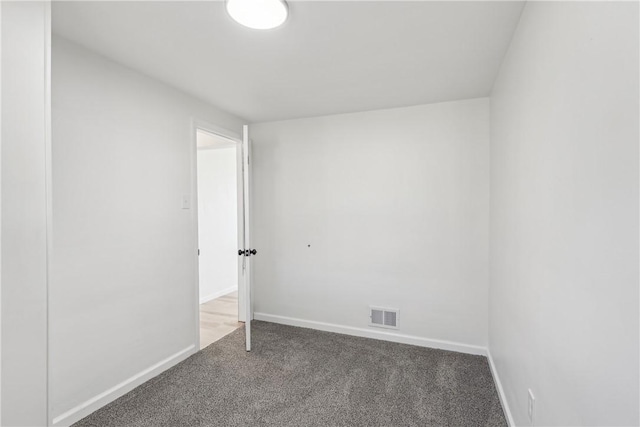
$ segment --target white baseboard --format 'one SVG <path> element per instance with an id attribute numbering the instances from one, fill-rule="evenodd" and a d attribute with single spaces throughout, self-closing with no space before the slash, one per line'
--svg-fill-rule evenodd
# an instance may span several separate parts
<path id="1" fill-rule="evenodd" d="M 109 389 L 54 418 L 52 421 L 52 426 L 68 426 L 80 420 L 95 411 L 125 394 L 145 382 L 182 361 L 198 351 L 195 345 L 191 345 L 131 377 Z"/>
<path id="2" fill-rule="evenodd" d="M 368 329 L 320 322 L 256 312 L 253 319 L 270 322 L 343 334 L 348 335 L 375 339 L 430 348 L 446 350 L 475 355 L 481 355 L 486 356 L 487 350 L 485 347 L 449 341 L 425 338 L 416 336 L 400 334 L 386 330 Z"/>
<path id="3" fill-rule="evenodd" d="M 238 290 L 237 286 L 234 286 L 215 292 L 200 298 L 200 304 L 202 304 L 230 293 Z"/>
<path id="4" fill-rule="evenodd" d="M 509 407 L 503 387 L 499 378 L 497 370 L 490 352 L 491 351 L 487 350 L 487 356 L 489 363 L 490 368 L 493 378 L 499 397 L 502 407 L 504 413 L 508 423 L 509 427 L 515 427 L 516 425 Z"/>

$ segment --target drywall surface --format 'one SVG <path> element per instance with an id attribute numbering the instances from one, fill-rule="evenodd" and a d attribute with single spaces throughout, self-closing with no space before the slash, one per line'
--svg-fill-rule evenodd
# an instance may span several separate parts
<path id="1" fill-rule="evenodd" d="M 253 259 L 254 312 L 258 313 L 359 328 L 369 328 L 369 305 L 400 309 L 400 327 L 398 331 L 378 329 L 378 331 L 484 346 L 487 341 L 489 140 L 489 101 L 480 99 L 395 109 L 251 125 L 253 186 L 252 215 L 253 245 L 259 253 Z"/>
<path id="2" fill-rule="evenodd" d="M 197 155 L 198 177 L 198 230 L 200 255 L 199 260 L 199 273 L 200 303 L 205 302 L 223 295 L 233 290 L 237 290 L 238 280 L 238 234 L 237 165 L 236 148 L 232 147 L 220 148 L 199 149 Z"/>
<path id="3" fill-rule="evenodd" d="M 1 73 L 2 77 L 2 145 L 1 154 L 2 208 L 1 217 L 2 255 L 1 259 L 2 327 L 2 379 L 1 424 L 8 426 L 31 425 L 45 425 L 47 421 L 47 197 L 46 189 L 48 138 L 48 72 L 50 5 L 44 2 L 2 2 L 2 47 Z"/>
<path id="4" fill-rule="evenodd" d="M 639 137 L 638 2 L 529 2 L 525 7 L 522 18 L 495 85 L 491 100 L 491 238 L 490 349 L 516 425 L 531 425 L 527 412 L 527 388 L 531 388 L 536 398 L 533 425 L 639 425 L 638 245 Z"/>
<path id="5" fill-rule="evenodd" d="M 50 317 L 51 403 L 55 423 L 67 423 L 83 411 L 82 404 L 96 405 L 92 398 L 103 402 L 136 379 L 141 372 L 158 369 L 157 364 L 169 363 L 196 343 L 197 272 L 196 223 L 194 209 L 182 209 L 182 197 L 193 189 L 191 170 L 196 161 L 192 124 L 193 118 L 239 132 L 240 120 L 60 38 L 53 39 L 53 241 L 50 293 Z"/>

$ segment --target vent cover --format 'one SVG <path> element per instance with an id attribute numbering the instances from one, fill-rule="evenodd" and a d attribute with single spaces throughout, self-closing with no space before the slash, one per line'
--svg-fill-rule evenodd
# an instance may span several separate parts
<path id="1" fill-rule="evenodd" d="M 386 308 L 376 307 L 370 306 L 370 321 L 369 325 L 371 326 L 387 328 L 396 329 L 398 328 L 398 324 L 399 310 L 397 309 Z"/>

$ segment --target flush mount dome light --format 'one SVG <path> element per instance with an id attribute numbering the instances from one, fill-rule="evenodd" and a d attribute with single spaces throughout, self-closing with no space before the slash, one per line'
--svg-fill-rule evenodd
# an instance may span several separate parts
<path id="1" fill-rule="evenodd" d="M 239 23 L 247 27 L 255 29 L 271 29 L 279 26 L 283 24 L 287 18 L 288 14 L 288 6 L 284 0 L 226 0 L 226 7 L 227 11 L 232 18 Z"/>

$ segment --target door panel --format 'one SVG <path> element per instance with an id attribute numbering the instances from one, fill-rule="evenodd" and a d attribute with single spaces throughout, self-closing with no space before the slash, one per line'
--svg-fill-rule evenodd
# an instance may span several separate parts
<path id="1" fill-rule="evenodd" d="M 244 253 L 242 265 L 242 273 L 244 289 L 246 347 L 246 351 L 251 351 L 251 320 L 253 316 L 251 300 L 251 264 L 252 252 L 250 233 L 250 145 L 249 137 L 248 126 L 244 124 L 243 129 L 242 151 L 243 157 L 243 202 L 244 207 L 243 212 Z"/>
<path id="2" fill-rule="evenodd" d="M 237 215 L 238 213 L 237 222 L 238 243 L 237 245 L 238 251 L 244 251 L 245 245 L 244 222 L 244 157 L 243 153 L 244 151 L 242 142 L 239 142 L 237 152 L 237 174 L 238 190 L 237 194 L 238 206 Z M 238 319 L 241 323 L 246 321 L 246 313 L 245 290 L 244 281 L 245 259 L 244 255 L 239 254 L 238 271 Z"/>

